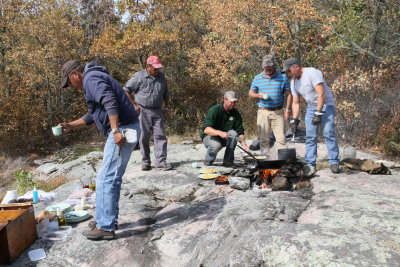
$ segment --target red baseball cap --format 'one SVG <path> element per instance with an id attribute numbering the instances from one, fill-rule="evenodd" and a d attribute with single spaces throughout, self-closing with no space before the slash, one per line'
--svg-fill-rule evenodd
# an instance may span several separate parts
<path id="1" fill-rule="evenodd" d="M 156 56 L 151 56 L 147 59 L 146 63 L 153 66 L 153 67 L 157 69 L 159 68 L 163 68 L 162 63 L 161 65 L 160 59 Z"/>

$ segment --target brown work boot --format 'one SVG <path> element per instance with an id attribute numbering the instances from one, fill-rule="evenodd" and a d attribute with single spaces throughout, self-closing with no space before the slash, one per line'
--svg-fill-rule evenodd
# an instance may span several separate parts
<path id="1" fill-rule="evenodd" d="M 332 164 L 331 166 L 330 164 L 330 169 L 332 173 L 337 174 L 341 173 L 341 170 L 339 164 Z"/>
<path id="2" fill-rule="evenodd" d="M 92 228 L 96 227 L 97 223 L 95 220 L 93 220 L 88 223 L 88 227 L 92 229 Z M 115 230 L 119 230 L 119 225 L 117 224 L 113 225 L 115 226 Z"/>
<path id="3" fill-rule="evenodd" d="M 82 234 L 86 237 L 91 240 L 110 240 L 115 239 L 115 232 L 113 231 L 105 231 L 101 230 L 96 227 L 93 227 L 92 229 L 84 231 Z"/>

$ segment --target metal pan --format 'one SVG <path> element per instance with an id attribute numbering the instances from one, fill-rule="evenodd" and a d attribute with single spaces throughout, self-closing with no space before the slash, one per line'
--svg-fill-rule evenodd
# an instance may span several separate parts
<path id="1" fill-rule="evenodd" d="M 255 167 L 259 169 L 278 169 L 282 167 L 286 162 L 286 160 L 277 160 L 261 159 L 257 159 L 253 154 L 246 150 L 238 144 L 237 145 L 238 147 L 251 157 L 256 166 Z"/>

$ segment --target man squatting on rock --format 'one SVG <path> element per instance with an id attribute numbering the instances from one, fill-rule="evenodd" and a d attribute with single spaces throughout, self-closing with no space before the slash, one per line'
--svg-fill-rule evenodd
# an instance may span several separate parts
<path id="1" fill-rule="evenodd" d="M 328 153 L 328 159 L 332 173 L 340 173 L 339 160 L 339 151 L 338 144 L 335 133 L 335 125 L 334 120 L 336 111 L 334 98 L 330 89 L 327 85 L 320 70 L 310 67 L 305 68 L 301 66 L 299 61 L 295 58 L 288 58 L 283 64 L 282 72 L 285 72 L 288 76 L 293 78 L 291 82 L 291 89 L 293 97 L 293 118 L 289 122 L 296 128 L 300 122 L 298 121 L 300 105 L 299 97 L 301 94 L 307 103 L 307 108 L 305 117 L 306 133 L 306 152 L 305 159 L 312 173 L 315 173 L 317 154 L 317 144 L 318 128 L 321 124 L 324 138 Z"/>
<path id="2" fill-rule="evenodd" d="M 215 161 L 217 154 L 222 148 L 226 146 L 226 148 L 223 160 L 223 166 L 230 167 L 234 166 L 234 153 L 237 143 L 237 139 L 238 135 L 243 148 L 247 150 L 250 148 L 246 144 L 242 122 L 242 118 L 239 112 L 235 107 L 238 100 L 234 91 L 227 91 L 224 96 L 223 102 L 222 104 L 218 104 L 210 108 L 205 118 L 200 135 L 204 145 L 207 149 L 205 157 L 204 165 L 209 166 Z"/>
<path id="3" fill-rule="evenodd" d="M 261 153 L 266 156 L 270 156 L 269 141 L 270 133 L 271 129 L 276 139 L 276 143 L 275 145 L 277 149 L 283 148 L 286 143 L 285 130 L 285 120 L 288 121 L 290 114 L 290 108 L 292 104 L 292 98 L 289 81 L 285 74 L 276 71 L 276 65 L 274 56 L 272 54 L 264 56 L 262 63 L 263 71 L 256 76 L 253 80 L 249 92 L 249 98 L 258 99 L 257 125 L 258 135 L 260 142 Z M 284 108 L 285 98 L 287 95 L 286 108 Z"/>
<path id="4" fill-rule="evenodd" d="M 142 170 L 147 171 L 151 170 L 150 148 L 149 144 L 152 130 L 154 137 L 154 148 L 156 164 L 156 168 L 160 168 L 168 171 L 172 166 L 166 162 L 167 154 L 167 139 L 164 130 L 164 123 L 169 111 L 169 93 L 166 80 L 164 75 L 160 70 L 163 66 L 157 56 L 150 56 L 146 62 L 146 69 L 136 72 L 130 80 L 126 84 L 124 89 L 136 110 L 140 111 L 139 117 L 140 121 L 141 133 L 139 142 L 142 155 Z M 166 107 L 162 110 L 163 102 Z M 134 100 L 132 97 L 132 92 L 134 95 Z"/>
<path id="5" fill-rule="evenodd" d="M 89 239 L 97 240 L 104 239 L 114 239 L 119 210 L 118 202 L 119 202 L 122 177 L 124 173 L 132 152 L 137 143 L 140 132 L 137 113 L 134 109 L 123 89 L 118 82 L 108 75 L 108 71 L 96 62 L 91 62 L 85 66 L 74 60 L 66 62 L 61 68 L 62 80 L 62 87 L 65 88 L 69 86 L 83 91 L 88 107 L 88 113 L 81 118 L 67 123 L 61 123 L 64 133 L 96 122 L 97 127 L 107 138 L 104 149 L 103 164 L 96 178 L 96 220 L 88 224 L 92 228 L 82 233 Z"/>

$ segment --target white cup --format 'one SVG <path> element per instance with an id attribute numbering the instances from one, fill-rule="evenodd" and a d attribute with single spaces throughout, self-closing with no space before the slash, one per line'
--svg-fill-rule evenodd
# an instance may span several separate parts
<path id="1" fill-rule="evenodd" d="M 52 131 L 55 136 L 60 136 L 62 133 L 62 127 L 58 125 L 59 126 L 56 126 L 52 127 Z"/>
<path id="2" fill-rule="evenodd" d="M 266 100 L 269 98 L 269 95 L 266 93 L 263 94 L 263 99 Z"/>
<path id="3" fill-rule="evenodd" d="M 192 164 L 192 168 L 197 168 L 198 167 L 198 163 L 197 162 L 193 162 Z"/>

